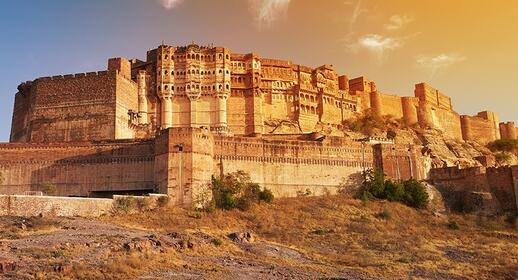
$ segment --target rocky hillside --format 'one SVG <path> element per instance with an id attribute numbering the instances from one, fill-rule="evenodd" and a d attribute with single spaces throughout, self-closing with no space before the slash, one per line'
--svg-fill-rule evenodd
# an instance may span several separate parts
<path id="1" fill-rule="evenodd" d="M 208 213 L 174 208 L 148 212 L 103 217 L 97 220 L 88 220 L 77 218 L 0 218 L 0 279 L 271 279 L 518 279 L 518 256 L 509 252 L 518 252 L 518 233 L 515 220 L 501 216 L 490 217 L 441 214 L 427 210 L 416 210 L 397 203 L 379 201 L 365 202 L 340 195 L 334 196 L 280 199 L 271 204 L 259 204 L 244 212 L 237 210 L 228 211 L 218 210 Z"/>

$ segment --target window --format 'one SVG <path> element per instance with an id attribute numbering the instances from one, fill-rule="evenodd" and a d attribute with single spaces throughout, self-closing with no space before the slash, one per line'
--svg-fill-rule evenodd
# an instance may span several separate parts
<path id="1" fill-rule="evenodd" d="M 222 58 L 222 54 L 219 54 L 218 59 L 221 60 Z"/>
<path id="2" fill-rule="evenodd" d="M 229 55 L 227 53 L 226 57 L 227 61 L 229 59 Z"/>

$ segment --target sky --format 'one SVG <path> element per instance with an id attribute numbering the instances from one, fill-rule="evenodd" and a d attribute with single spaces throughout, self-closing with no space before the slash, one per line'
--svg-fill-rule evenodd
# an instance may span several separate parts
<path id="1" fill-rule="evenodd" d="M 8 142 L 15 94 L 19 83 L 44 76 L 105 70 L 108 57 L 122 57 L 145 59 L 146 51 L 155 48 L 162 43 L 173 45 L 186 45 L 192 42 L 202 45 L 211 44 L 224 46 L 238 53 L 256 52 L 263 57 L 286 59 L 299 64 L 315 67 L 332 63 L 339 74 L 345 74 L 352 78 L 363 75 L 375 81 L 381 92 L 413 97 L 414 83 L 427 82 L 452 98 L 454 109 L 461 114 L 472 115 L 484 110 L 497 111 L 502 121 L 518 121 L 518 1 L 502 0 L 237 0 L 57 0 L 50 1 L 28 0 L 0 0 L 0 86 L 0 142 Z"/>

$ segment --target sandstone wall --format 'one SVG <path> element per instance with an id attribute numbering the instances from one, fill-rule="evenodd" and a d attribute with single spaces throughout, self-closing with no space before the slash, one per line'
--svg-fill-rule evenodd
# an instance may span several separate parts
<path id="1" fill-rule="evenodd" d="M 502 140 L 503 139 L 517 139 L 518 137 L 518 128 L 515 127 L 515 123 L 513 122 L 507 122 L 505 123 L 503 122 L 499 124 L 499 127 Z"/>
<path id="2" fill-rule="evenodd" d="M 136 190 L 154 190 L 153 149 L 153 142 L 119 142 L 115 143 L 98 144 L 86 143 L 34 144 L 0 144 L 0 171 L 4 178 L 3 182 L 0 186 L 0 193 L 7 194 L 22 194 L 27 191 L 40 191 L 43 183 L 50 183 L 56 186 L 56 195 L 72 196 L 87 196 L 95 192 L 102 192 Z"/>
<path id="3" fill-rule="evenodd" d="M 495 140 L 500 139 L 500 133 L 499 129 L 494 120 L 484 118 L 480 116 L 470 116 L 463 115 L 461 118 L 461 124 L 462 136 L 464 140 L 469 141 L 475 141 L 479 143 L 484 145 Z"/>
<path id="4" fill-rule="evenodd" d="M 93 73 L 48 77 L 35 80 L 31 86 L 29 95 L 30 109 L 28 115 L 18 116 L 19 112 L 15 111 L 12 140 L 16 141 L 47 142 L 72 141 L 103 139 L 113 139 L 115 132 L 115 103 L 116 73 L 101 72 Z M 20 128 L 21 119 L 26 119 L 25 136 L 18 132 L 24 130 Z M 19 104 L 15 104 L 15 108 L 24 108 L 23 97 L 18 98 Z"/>
<path id="5" fill-rule="evenodd" d="M 74 216 L 87 217 L 97 217 L 108 213 L 112 210 L 113 200 L 109 199 L 66 197 L 33 196 L 15 195 L 0 195 L 0 216 L 9 215 L 27 217 L 42 215 L 46 216 L 51 215 L 70 217 Z"/>
<path id="6" fill-rule="evenodd" d="M 374 164 L 377 169 L 383 170 L 387 178 L 396 180 L 413 178 L 419 180 L 427 179 L 427 171 L 425 168 L 424 159 L 419 148 L 415 146 L 406 146 L 390 144 L 378 144 L 374 146 Z"/>
<path id="7" fill-rule="evenodd" d="M 135 129 L 131 128 L 130 124 L 129 111 L 138 112 L 138 87 L 136 83 L 126 76 L 130 74 L 128 71 L 125 76 L 121 74 L 116 76 L 116 85 L 115 100 L 116 104 L 115 111 L 115 132 L 114 139 L 127 139 L 138 138 Z"/>
<path id="8" fill-rule="evenodd" d="M 335 192 L 339 184 L 356 176 L 362 171 L 362 151 L 361 144 L 354 142 L 345 143 L 337 138 L 326 142 L 277 140 L 258 139 L 239 137 L 216 137 L 214 151 L 215 159 L 214 166 L 215 174 L 227 173 L 242 170 L 250 173 L 253 181 L 258 183 L 262 186 L 270 188 L 278 196 L 295 196 L 299 190 L 303 192 L 308 189 L 315 194 L 321 194 L 327 191 Z M 371 146 L 365 146 L 365 168 L 371 168 L 373 160 Z"/>
<path id="9" fill-rule="evenodd" d="M 510 167 L 489 168 L 479 167 L 475 167 L 463 169 L 456 167 L 439 168 L 431 170 L 429 178 L 434 185 L 440 187 L 447 193 L 459 194 L 463 196 L 470 192 L 490 192 L 496 198 L 500 205 L 501 209 L 506 210 L 518 210 L 518 166 L 512 166 Z"/>

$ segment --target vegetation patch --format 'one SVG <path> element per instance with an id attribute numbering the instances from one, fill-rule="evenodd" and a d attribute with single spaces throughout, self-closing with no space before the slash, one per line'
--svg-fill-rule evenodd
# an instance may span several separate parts
<path id="1" fill-rule="evenodd" d="M 518 150 L 518 139 L 500 139 L 495 141 L 488 144 L 488 146 L 491 150 L 496 151 L 503 151 L 510 152 Z"/>
<path id="2" fill-rule="evenodd" d="M 385 174 L 380 170 L 367 170 L 364 175 L 364 179 L 358 192 L 357 197 L 365 200 L 380 199 L 384 199 L 403 203 L 411 207 L 423 209 L 426 208 L 429 202 L 429 197 L 424 184 L 414 179 L 403 180 L 399 181 L 385 180 Z"/>
<path id="3" fill-rule="evenodd" d="M 253 203 L 259 203 L 263 201 L 269 203 L 273 202 L 274 196 L 270 189 L 260 187 L 257 183 L 252 182 L 249 174 L 243 171 L 238 171 L 224 175 L 218 178 L 214 177 L 212 179 L 212 187 L 213 203 L 215 208 L 219 208 L 227 210 L 235 209 L 236 208 L 242 210 L 248 210 Z"/>

